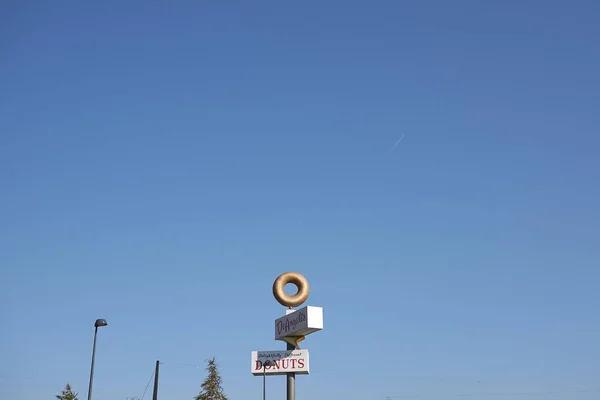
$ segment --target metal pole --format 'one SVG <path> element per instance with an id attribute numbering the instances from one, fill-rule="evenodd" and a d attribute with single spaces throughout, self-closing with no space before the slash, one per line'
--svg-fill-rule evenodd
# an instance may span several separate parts
<path id="1" fill-rule="evenodd" d="M 95 329 L 93 347 L 91 366 L 90 376 L 89 381 L 88 395 L 87 400 L 91 400 L 93 382 L 94 366 L 95 361 L 96 343 L 98 328 L 96 325 Z"/>
<path id="2" fill-rule="evenodd" d="M 266 400 L 266 365 L 263 364 L 263 400 Z"/>
<path id="3" fill-rule="evenodd" d="M 157 400 L 158 398 L 158 388 L 159 368 L 159 360 L 157 360 L 156 363 L 154 379 L 153 399 L 153 400 Z"/>
<path id="4" fill-rule="evenodd" d="M 287 373 L 287 400 L 295 400 L 295 373 L 291 372 L 293 373 Z M 287 350 L 295 350 L 294 346 L 288 343 L 287 346 Z"/>

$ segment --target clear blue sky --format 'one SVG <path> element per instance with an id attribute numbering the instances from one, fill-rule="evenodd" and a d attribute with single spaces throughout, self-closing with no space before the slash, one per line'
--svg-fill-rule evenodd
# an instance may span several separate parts
<path id="1" fill-rule="evenodd" d="M 51 399 L 69 381 L 85 400 L 95 318 L 107 318 L 109 325 L 99 333 L 94 400 L 119 400 L 142 394 L 157 359 L 162 360 L 160 398 L 191 400 L 205 376 L 204 369 L 176 364 L 203 365 L 205 359 L 216 355 L 230 400 L 259 398 L 262 381 L 250 374 L 250 351 L 284 348 L 273 339 L 273 320 L 285 312 L 271 296 L 272 281 L 285 270 L 300 271 L 311 281 L 309 305 L 324 306 L 325 328 L 302 343 L 311 351 L 311 376 L 298 377 L 298 399 L 383 399 L 387 396 L 417 396 L 424 400 L 454 399 L 459 394 L 514 393 L 494 399 L 592 400 L 600 398 L 600 241 L 600 49 L 600 2 L 590 1 L 253 1 L 120 1 L 72 2 L 8 0 L 1 4 L 0 183 L 0 398 L 14 400 Z M 284 377 L 269 379 L 269 397 L 283 398 Z"/>

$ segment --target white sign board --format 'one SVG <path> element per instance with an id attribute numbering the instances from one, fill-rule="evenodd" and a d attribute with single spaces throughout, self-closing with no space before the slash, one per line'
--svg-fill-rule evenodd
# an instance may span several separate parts
<path id="1" fill-rule="evenodd" d="M 289 314 L 275 320 L 275 340 L 280 340 L 286 337 L 296 337 L 305 336 L 309 334 L 323 329 L 323 309 L 320 307 L 306 306 L 297 310 L 289 310 Z"/>
<path id="2" fill-rule="evenodd" d="M 252 362 L 251 369 L 252 374 L 256 376 L 260 376 L 264 374 L 269 375 L 282 375 L 293 372 L 297 374 L 309 374 L 309 354 L 307 349 L 301 350 L 290 350 L 268 351 L 253 351 L 251 361 Z"/>

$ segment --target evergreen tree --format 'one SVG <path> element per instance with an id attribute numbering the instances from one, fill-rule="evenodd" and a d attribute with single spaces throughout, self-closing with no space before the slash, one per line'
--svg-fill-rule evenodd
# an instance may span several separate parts
<path id="1" fill-rule="evenodd" d="M 55 396 L 57 400 L 78 400 L 78 393 L 74 393 L 69 383 L 67 383 L 64 390 L 63 390 L 61 394 Z"/>
<path id="2" fill-rule="evenodd" d="M 216 362 L 214 356 L 211 360 L 207 360 L 208 364 L 207 370 L 208 372 L 208 377 L 204 381 L 201 386 L 202 390 L 195 398 L 195 400 L 227 400 L 227 398 L 223 391 L 222 385 L 222 379 L 220 376 Z"/>

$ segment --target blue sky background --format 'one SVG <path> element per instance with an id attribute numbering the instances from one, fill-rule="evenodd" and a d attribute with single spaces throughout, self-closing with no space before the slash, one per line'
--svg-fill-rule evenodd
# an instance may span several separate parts
<path id="1" fill-rule="evenodd" d="M 262 380 L 250 374 L 250 351 L 284 348 L 273 340 L 273 320 L 285 312 L 271 296 L 272 281 L 282 272 L 295 269 L 308 277 L 312 291 L 308 304 L 324 307 L 325 328 L 302 343 L 311 351 L 311 375 L 298 378 L 298 399 L 384 399 L 389 395 L 434 400 L 503 393 L 494 399 L 600 399 L 600 244 L 600 96 L 599 3 L 595 1 L 335 1 L 307 2 L 127 1 L 69 2 L 4 0 L 0 7 L 1 90 L 0 97 L 0 398 L 14 400 L 51 399 L 69 381 L 85 400 L 95 318 L 107 318 L 109 326 L 100 330 L 93 400 L 119 400 L 142 394 L 157 359 L 161 359 L 160 399 L 193 399 L 205 374 L 203 361 L 216 355 L 230 400 L 260 397 Z M 269 398 L 283 397 L 284 377 L 269 379 Z"/>

